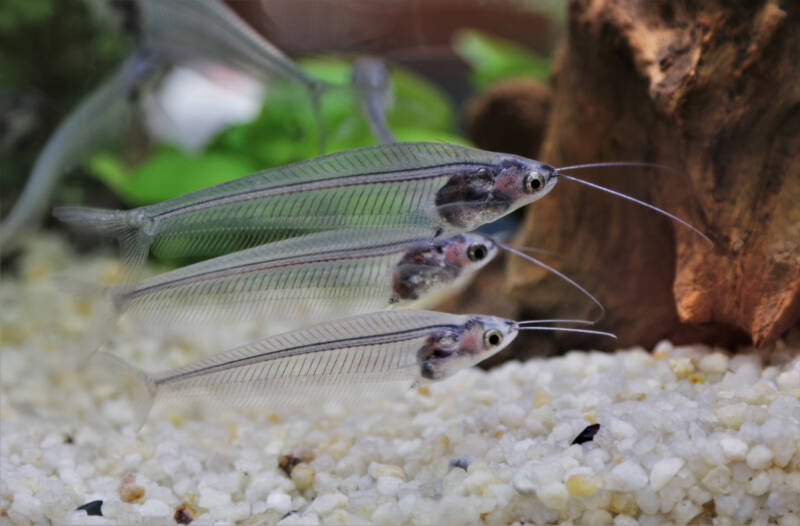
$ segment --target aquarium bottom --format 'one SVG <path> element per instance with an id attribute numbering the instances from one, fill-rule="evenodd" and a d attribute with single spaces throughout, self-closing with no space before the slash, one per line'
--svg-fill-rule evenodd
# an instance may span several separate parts
<path id="1" fill-rule="evenodd" d="M 157 408 L 138 435 L 131 429 L 131 407 L 106 387 L 93 383 L 77 360 L 84 334 L 99 306 L 99 299 L 63 291 L 63 283 L 113 279 L 116 267 L 111 258 L 73 255 L 58 237 L 30 239 L 16 277 L 4 277 L 0 291 L 2 337 L 0 379 L 0 524 L 327 524 L 615 524 L 761 524 L 800 525 L 800 364 L 797 350 L 783 349 L 784 365 L 763 364 L 754 352 L 731 355 L 701 346 L 675 347 L 664 341 L 651 353 L 636 348 L 611 354 L 575 351 L 556 358 L 507 363 L 490 371 L 467 370 L 441 382 L 344 407 L 335 403 L 286 411 L 276 407 L 223 411 L 203 403 Z M 262 333 L 265 328 L 242 324 L 154 336 L 123 319 L 113 337 L 113 351 L 149 371 L 201 357 Z"/>

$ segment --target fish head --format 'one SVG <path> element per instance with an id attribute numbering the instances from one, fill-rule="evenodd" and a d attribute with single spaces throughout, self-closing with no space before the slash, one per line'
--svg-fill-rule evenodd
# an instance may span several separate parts
<path id="1" fill-rule="evenodd" d="M 461 282 L 460 278 L 467 278 L 484 266 L 496 256 L 499 249 L 491 239 L 477 234 L 459 234 L 454 236 L 435 239 L 414 245 L 408 248 L 400 261 L 395 265 L 392 275 L 393 294 L 397 302 L 404 300 L 416 300 L 450 286 L 454 286 Z"/>
<path id="2" fill-rule="evenodd" d="M 443 246 L 444 260 L 446 264 L 457 266 L 465 272 L 475 272 L 490 262 L 498 253 L 499 249 L 492 239 L 479 234 L 466 233 L 444 238 L 441 242 Z"/>
<path id="3" fill-rule="evenodd" d="M 558 179 L 556 168 L 541 162 L 510 154 L 497 154 L 496 161 L 489 164 L 463 170 L 451 176 L 445 184 L 438 190 L 435 200 L 436 211 L 441 219 L 451 228 L 470 230 L 495 220 L 521 207 L 539 199 L 551 191 Z"/>
<path id="4" fill-rule="evenodd" d="M 490 357 L 504 348 L 514 340 L 519 330 L 515 322 L 497 317 L 476 315 L 467 317 L 465 323 L 438 329 L 429 336 L 416 354 L 422 378 L 436 380 L 449 376 L 460 370 L 471 366 Z"/>

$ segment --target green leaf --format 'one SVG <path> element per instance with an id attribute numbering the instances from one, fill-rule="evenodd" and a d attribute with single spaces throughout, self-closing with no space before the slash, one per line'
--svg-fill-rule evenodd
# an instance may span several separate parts
<path id="1" fill-rule="evenodd" d="M 94 175 L 108 184 L 128 206 L 138 206 L 162 201 L 246 175 L 257 170 L 256 166 L 247 159 L 235 155 L 215 152 L 207 152 L 197 155 L 187 154 L 169 146 L 162 146 L 152 156 L 132 170 L 126 170 L 123 163 L 116 157 L 106 154 L 94 155 L 90 163 L 90 168 Z"/>
<path id="2" fill-rule="evenodd" d="M 112 154 L 105 152 L 100 152 L 91 156 L 88 163 L 88 168 L 90 173 L 103 182 L 118 195 L 123 196 L 126 190 L 127 180 L 129 176 L 128 169 L 118 157 Z"/>
<path id="3" fill-rule="evenodd" d="M 515 43 L 473 30 L 463 30 L 456 35 L 454 41 L 454 48 L 457 54 L 473 68 L 473 81 L 478 88 L 484 88 L 500 79 L 515 76 L 529 76 L 544 80 L 550 76 L 550 61 L 530 50 L 520 46 Z"/>
<path id="4" fill-rule="evenodd" d="M 451 102 L 439 88 L 422 78 L 406 70 L 399 68 L 392 68 L 391 73 L 392 86 L 395 100 L 387 116 L 390 128 L 413 126 L 418 128 L 448 132 L 453 130 L 454 122 L 454 110 Z"/>
<path id="5" fill-rule="evenodd" d="M 303 87 L 293 82 L 276 81 L 269 86 L 260 115 L 250 123 L 234 126 L 221 133 L 209 149 L 234 153 L 252 158 L 262 169 L 319 155 L 317 129 L 308 94 Z M 316 58 L 301 61 L 301 65 L 309 74 L 332 85 L 322 96 L 321 112 L 326 139 L 326 152 L 333 152 L 377 143 L 360 110 L 359 103 L 350 85 L 351 65 L 348 61 L 334 58 Z M 439 88 L 416 75 L 400 68 L 392 67 L 390 73 L 393 86 L 393 103 L 387 113 L 387 120 L 391 129 L 408 127 L 424 130 L 449 132 L 453 129 L 454 111 L 451 102 Z"/>

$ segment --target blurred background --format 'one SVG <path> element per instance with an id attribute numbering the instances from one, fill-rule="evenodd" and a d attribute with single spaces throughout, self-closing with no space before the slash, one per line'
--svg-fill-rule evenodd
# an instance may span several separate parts
<path id="1" fill-rule="evenodd" d="M 534 0 L 499 2 L 450 0 L 400 1 L 346 0 L 235 0 L 227 2 L 245 21 L 300 64 L 307 73 L 334 86 L 323 93 L 321 104 L 326 153 L 376 143 L 349 84 L 353 59 L 366 54 L 383 58 L 389 68 L 392 92 L 386 119 L 399 140 L 445 141 L 464 144 L 475 143 L 470 124 L 478 118 L 473 107 L 480 93 L 504 78 L 519 77 L 545 82 L 550 73 L 550 59 L 565 17 L 563 2 Z M 113 208 L 133 207 L 159 201 L 259 170 L 319 155 L 318 134 L 308 94 L 302 85 L 282 77 L 254 78 L 227 65 L 195 58 L 171 64 L 129 98 L 134 111 L 118 122 L 119 135 L 97 147 L 63 177 L 54 194 L 53 204 L 88 204 Z M 54 130 L 78 103 L 107 79 L 136 45 L 135 20 L 121 16 L 131 12 L 129 2 L 94 0 L 7 0 L 0 16 L 0 207 L 4 216 L 19 195 L 38 155 Z M 3 254 L 5 271 L 13 270 L 13 252 Z M 46 228 L 59 228 L 53 218 L 46 218 Z"/>

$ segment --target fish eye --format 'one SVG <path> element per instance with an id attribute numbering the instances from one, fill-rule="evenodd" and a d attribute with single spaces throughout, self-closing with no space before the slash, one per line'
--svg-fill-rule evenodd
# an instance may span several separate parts
<path id="1" fill-rule="evenodd" d="M 503 336 L 501 332 L 497 329 L 493 329 L 488 331 L 484 334 L 484 343 L 489 347 L 495 347 L 499 345 L 503 340 Z"/>
<path id="2" fill-rule="evenodd" d="M 485 246 L 481 244 L 474 244 L 469 247 L 467 252 L 468 258 L 472 261 L 479 261 L 483 259 L 487 256 L 487 250 Z"/>
<path id="3" fill-rule="evenodd" d="M 543 188 L 545 184 L 545 177 L 538 172 L 530 172 L 526 177 L 524 181 L 526 192 L 532 193 L 539 190 Z"/>

